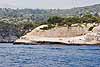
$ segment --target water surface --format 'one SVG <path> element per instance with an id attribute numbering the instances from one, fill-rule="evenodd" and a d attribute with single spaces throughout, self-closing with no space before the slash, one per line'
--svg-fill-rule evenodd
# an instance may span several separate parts
<path id="1" fill-rule="evenodd" d="M 57 45 L 13 45 L 10 43 L 6 44 L 8 43 L 0 43 L 0 67 L 100 67 L 100 46 L 73 46 Z"/>

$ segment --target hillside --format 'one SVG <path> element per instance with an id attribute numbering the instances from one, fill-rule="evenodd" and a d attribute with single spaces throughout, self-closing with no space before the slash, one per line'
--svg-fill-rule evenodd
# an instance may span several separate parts
<path id="1" fill-rule="evenodd" d="M 0 8 L 0 17 L 6 18 L 10 17 L 8 18 L 15 18 L 19 20 L 25 21 L 29 21 L 40 22 L 45 21 L 49 18 L 47 17 L 54 16 L 62 16 L 63 17 L 77 15 L 81 15 L 85 13 L 87 11 L 94 13 L 92 14 L 99 13 L 100 13 L 100 4 L 96 4 L 96 5 L 81 7 L 80 7 L 69 9 L 18 9 L 4 8 Z"/>
<path id="2" fill-rule="evenodd" d="M 32 30 L 37 27 L 44 24 L 48 24 L 46 25 L 51 24 L 52 26 L 52 24 L 56 26 L 56 24 L 60 25 L 63 26 L 61 25 L 71 26 L 71 24 L 73 24 L 77 23 L 79 26 L 81 22 L 82 24 L 86 23 L 84 24 L 91 23 L 97 23 L 97 25 L 100 21 L 98 14 L 100 13 L 100 4 L 97 4 L 95 5 L 83 7 L 74 8 L 70 9 L 18 9 L 4 8 L 0 8 L 0 42 L 12 42 L 16 40 L 18 38 L 24 35 Z M 62 32 L 64 32 L 62 29 L 60 29 L 59 30 L 59 31 L 58 30 L 51 30 L 54 32 L 52 33 L 59 32 L 60 33 L 57 36 L 55 33 L 54 36 L 56 37 L 60 35 L 61 35 Z M 89 15 L 89 18 L 88 15 L 84 16 L 80 16 L 83 15 L 84 15 L 88 10 L 91 14 L 91 11 L 93 16 Z M 64 34 L 62 37 L 69 36 L 73 36 L 75 35 L 70 35 L 70 33 L 76 32 L 77 31 L 72 31 L 74 32 L 70 32 L 69 31 L 69 35 Z M 68 32 L 68 29 L 67 28 L 63 28 L 67 30 L 65 32 Z M 47 31 L 47 33 L 51 33 L 52 35 L 51 31 Z M 42 32 L 38 32 L 38 33 L 35 34 L 38 35 Z M 77 35 L 81 34 L 78 31 Z M 50 36 L 49 37 L 51 36 L 47 34 L 46 36 Z M 75 16 L 73 17 L 68 17 L 70 16 Z M 61 30 L 63 31 L 60 32 L 60 30 Z M 76 30 L 78 29 L 77 27 Z M 95 18 L 94 16 L 95 14 Z M 49 18 L 49 22 L 48 20 Z M 44 33 L 43 31 L 42 33 Z M 55 17 L 52 17 L 53 16 Z M 78 16 L 80 17 L 77 17 Z"/>

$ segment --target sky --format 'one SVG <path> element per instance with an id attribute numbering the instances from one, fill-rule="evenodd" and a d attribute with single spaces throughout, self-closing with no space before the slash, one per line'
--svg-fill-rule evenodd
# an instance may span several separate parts
<path id="1" fill-rule="evenodd" d="M 59 9 L 57 8 L 62 9 L 69 9 L 75 7 L 80 7 L 92 5 L 96 4 L 100 4 L 100 0 L 0 0 L 0 8 L 30 8 L 34 9 L 38 8 L 43 9 Z"/>

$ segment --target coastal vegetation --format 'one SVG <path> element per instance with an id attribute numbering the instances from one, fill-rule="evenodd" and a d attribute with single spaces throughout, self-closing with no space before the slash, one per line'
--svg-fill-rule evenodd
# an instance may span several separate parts
<path id="1" fill-rule="evenodd" d="M 93 28 L 100 23 L 100 16 L 99 14 L 100 10 L 98 8 L 99 4 L 96 5 L 83 7 L 68 9 L 46 9 L 48 10 L 40 9 L 16 9 L 4 8 L 0 8 L 0 42 L 4 41 L 4 42 L 9 40 L 13 41 L 18 38 L 33 30 L 35 28 L 41 25 L 48 25 L 48 27 L 45 27 L 41 29 L 43 30 L 47 30 L 57 27 L 65 27 L 69 28 L 74 27 L 78 27 L 78 26 L 82 28 L 87 28 L 88 28 L 88 32 L 89 31 L 92 31 Z M 94 9 L 90 9 L 93 7 L 95 7 Z M 90 26 L 89 27 L 89 29 L 88 26 L 89 25 L 92 25 Z M 98 9 L 98 11 L 94 11 L 96 10 Z M 85 9 L 86 8 L 88 9 Z"/>
<path id="2" fill-rule="evenodd" d="M 63 17 L 55 16 L 49 17 L 47 21 L 45 22 L 40 22 L 42 23 L 36 22 L 22 22 L 14 23 L 13 21 L 13 23 L 5 21 L 1 20 L 3 21 L 0 21 L 0 32 L 6 32 L 6 34 L 7 34 L 7 31 L 9 36 L 10 35 L 14 33 L 14 35 L 19 37 L 30 31 L 35 28 L 41 25 L 45 25 L 44 24 L 48 25 L 48 28 L 47 29 L 50 29 L 56 26 L 66 26 L 70 27 L 74 25 L 75 24 L 82 27 L 82 25 L 83 23 L 86 27 L 88 23 L 93 24 L 93 23 L 98 24 L 100 23 L 100 18 L 97 16 L 95 16 L 88 12 L 89 13 L 87 13 L 82 16 L 75 16 Z M 10 30 L 12 32 L 9 33 Z M 4 34 L 6 37 L 7 35 L 6 35 Z M 43 29 L 45 30 L 46 28 Z M 2 33 L 0 33 L 1 34 L 2 36 Z"/>

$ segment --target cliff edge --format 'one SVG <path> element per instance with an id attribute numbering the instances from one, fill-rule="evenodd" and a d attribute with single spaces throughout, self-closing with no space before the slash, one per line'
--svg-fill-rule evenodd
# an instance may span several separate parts
<path id="1" fill-rule="evenodd" d="M 67 27 L 57 27 L 47 30 L 41 30 L 42 28 L 47 27 L 49 26 L 47 25 L 42 25 L 38 27 L 33 30 L 25 35 L 25 36 L 20 37 L 20 39 L 18 39 L 14 42 L 17 43 L 21 44 L 20 43 L 24 44 L 22 43 L 26 44 L 24 43 L 29 44 L 27 43 L 31 44 L 35 44 L 50 43 L 55 43 L 70 44 L 74 44 L 72 45 L 77 44 L 100 44 L 100 26 L 94 27 L 92 31 L 88 31 L 88 28 L 74 27 L 69 28 Z"/>

